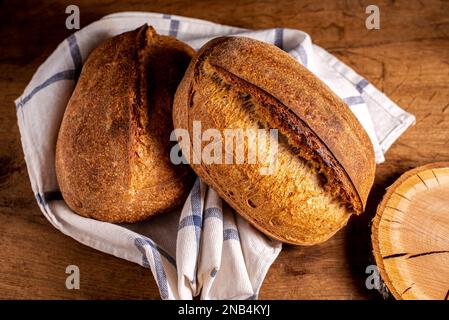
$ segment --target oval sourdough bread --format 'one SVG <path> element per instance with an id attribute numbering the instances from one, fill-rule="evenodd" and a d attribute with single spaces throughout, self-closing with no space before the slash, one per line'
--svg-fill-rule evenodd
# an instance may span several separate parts
<path id="1" fill-rule="evenodd" d="M 119 35 L 104 42 L 91 53 L 84 65 L 75 89 L 65 112 L 58 136 L 56 152 L 56 172 L 61 191 L 68 206 L 80 215 L 110 222 L 135 222 L 172 209 L 184 202 L 194 176 L 188 166 L 172 165 L 170 158 L 170 134 L 173 129 L 172 118 L 172 105 L 175 91 L 194 52 L 189 46 L 171 37 L 157 35 L 153 28 L 144 25 L 136 30 Z"/>
<path id="2" fill-rule="evenodd" d="M 345 225 L 352 213 L 361 213 L 364 209 L 369 191 L 373 183 L 375 168 L 373 148 L 366 133 L 345 103 L 309 71 L 286 53 L 274 46 L 250 39 L 239 37 L 222 37 L 210 41 L 194 56 L 176 93 L 173 111 L 174 128 L 187 129 L 191 138 L 195 121 L 200 121 L 202 133 L 209 129 L 217 129 L 223 132 L 227 129 L 278 129 L 278 147 L 276 169 L 273 174 L 262 174 L 260 169 L 269 155 L 268 146 L 243 138 L 244 151 L 257 150 L 261 156 L 252 164 L 247 156 L 242 164 L 190 162 L 195 172 L 210 185 L 239 213 L 264 233 L 282 241 L 295 244 L 309 245 L 323 242 Z M 188 148 L 180 142 L 183 153 L 193 152 L 193 140 Z M 232 150 L 231 156 L 236 159 L 237 147 Z M 226 153 L 226 141 L 222 146 L 222 153 Z M 193 159 L 193 154 L 189 154 L 188 159 Z"/>

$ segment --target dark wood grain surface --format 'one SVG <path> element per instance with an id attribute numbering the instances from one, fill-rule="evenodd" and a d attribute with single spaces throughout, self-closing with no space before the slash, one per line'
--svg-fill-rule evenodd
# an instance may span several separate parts
<path id="1" fill-rule="evenodd" d="M 81 11 L 81 28 L 107 14 L 126 10 L 159 12 L 193 17 L 248 28 L 289 27 L 303 30 L 309 33 L 314 41 L 334 54 L 376 85 L 402 107 L 416 116 L 418 122 L 404 134 L 386 154 L 386 162 L 378 167 L 375 186 L 370 196 L 367 212 L 362 216 L 353 218 L 347 227 L 326 243 L 312 247 L 300 247 L 286 246 L 268 273 L 259 298 L 282 299 L 378 299 L 378 293 L 365 289 L 365 269 L 371 262 L 369 223 L 386 187 L 407 169 L 430 162 L 449 160 L 449 1 L 374 1 L 381 9 L 381 30 L 369 30 L 365 29 L 365 8 L 373 1 L 312 1 L 264 1 L 252 0 L 211 2 L 202 0 L 152 1 L 91 1 L 75 1 Z M 44 5 L 36 1 L 1 1 L 0 6 L 0 282 L 0 298 L 37 298 L 98 299 L 159 298 L 158 291 L 150 271 L 132 263 L 101 253 L 80 244 L 53 228 L 40 212 L 31 190 L 21 147 L 13 100 L 20 95 L 36 69 L 65 37 L 72 33 L 65 28 L 65 8 L 73 1 L 45 1 Z M 67 290 L 65 286 L 65 267 L 71 264 L 79 265 L 81 272 L 81 290 Z"/>

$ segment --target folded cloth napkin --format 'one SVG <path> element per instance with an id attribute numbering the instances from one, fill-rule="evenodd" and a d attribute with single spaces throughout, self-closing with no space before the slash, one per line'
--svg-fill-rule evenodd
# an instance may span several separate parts
<path id="1" fill-rule="evenodd" d="M 199 295 L 203 299 L 256 299 L 267 270 L 281 251 L 281 243 L 268 238 L 256 230 L 224 203 L 212 189 L 197 179 L 182 209 L 138 224 L 112 224 L 82 217 L 72 212 L 64 202 L 58 189 L 54 161 L 56 139 L 65 108 L 73 90 L 83 62 L 92 50 L 106 39 L 126 31 L 132 30 L 146 23 L 152 25 L 158 33 L 172 35 L 198 49 L 211 38 L 224 35 L 236 35 L 250 37 L 276 45 L 289 53 L 321 79 L 348 104 L 371 138 L 378 164 L 384 160 L 384 153 L 397 138 L 415 121 L 414 117 L 401 109 L 366 80 L 326 51 L 312 43 L 310 37 L 302 31 L 282 28 L 259 30 L 242 29 L 184 17 L 154 13 L 124 12 L 107 16 L 78 31 L 62 42 L 46 61 L 40 66 L 22 95 L 16 101 L 16 109 L 23 148 L 31 185 L 41 210 L 52 225 L 67 235 L 90 247 L 142 265 L 151 269 L 163 299 L 189 299 Z"/>

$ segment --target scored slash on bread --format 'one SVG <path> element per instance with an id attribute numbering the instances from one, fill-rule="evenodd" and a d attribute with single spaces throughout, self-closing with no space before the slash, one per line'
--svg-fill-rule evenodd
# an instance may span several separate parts
<path id="1" fill-rule="evenodd" d="M 153 28 L 145 25 L 137 29 L 114 37 L 104 42 L 89 55 L 65 112 L 58 136 L 56 152 L 56 169 L 59 186 L 67 205 L 80 215 L 110 222 L 138 222 L 182 204 L 190 190 L 194 177 L 188 165 L 173 165 L 170 160 L 170 135 L 173 129 L 172 118 L 172 104 L 175 91 L 194 52 L 192 48 L 172 37 L 158 35 Z"/>
<path id="2" fill-rule="evenodd" d="M 260 175 L 260 164 L 190 164 L 195 172 L 210 185 L 239 213 L 264 233 L 282 241 L 295 244 L 310 245 L 325 241 L 346 224 L 352 213 L 362 213 L 374 179 L 375 167 L 373 147 L 366 133 L 345 103 L 315 76 L 286 53 L 274 46 L 248 38 L 238 37 L 222 37 L 210 41 L 194 56 L 176 92 L 173 113 L 174 128 L 187 129 L 192 136 L 192 122 L 201 121 L 203 131 L 213 128 L 223 131 L 228 128 L 243 129 L 279 129 L 278 170 L 272 175 Z M 245 141 L 245 149 L 254 148 L 253 144 Z"/>
<path id="3" fill-rule="evenodd" d="M 346 224 L 350 216 L 364 210 L 375 172 L 374 153 L 369 138 L 348 107 L 324 84 L 289 55 L 275 47 L 252 39 L 237 37 L 222 37 L 210 41 L 194 56 L 193 49 L 172 37 L 158 35 L 152 28 L 145 25 L 135 30 L 118 35 L 104 42 L 91 53 L 84 66 L 63 118 L 57 142 L 56 155 L 56 172 L 62 194 L 68 206 L 81 215 L 109 222 L 137 222 L 174 208 L 184 201 L 194 177 L 187 165 L 172 165 L 170 158 L 172 128 L 185 129 L 192 135 L 192 123 L 197 120 L 201 122 L 202 130 L 217 129 L 223 132 L 227 129 L 278 129 L 279 147 L 276 157 L 276 169 L 272 175 L 261 175 L 262 163 L 224 164 L 189 163 L 193 170 L 239 213 L 264 233 L 282 241 L 295 244 L 310 245 L 325 241 Z M 268 149 L 255 142 L 246 140 L 243 149 L 255 151 L 266 160 Z"/>

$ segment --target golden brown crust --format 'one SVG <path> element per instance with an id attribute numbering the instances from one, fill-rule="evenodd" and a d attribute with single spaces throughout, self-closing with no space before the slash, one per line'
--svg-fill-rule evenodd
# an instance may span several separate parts
<path id="1" fill-rule="evenodd" d="M 298 118 L 290 117 L 293 127 L 295 120 L 304 121 L 307 126 L 322 143 L 317 149 L 318 153 L 327 161 L 326 165 L 331 166 L 343 188 L 350 196 L 351 204 L 358 213 L 363 211 L 373 182 L 375 169 L 374 154 L 373 148 L 370 140 L 358 121 L 343 101 L 339 98 L 322 82 L 314 76 L 308 70 L 287 54 L 276 47 L 246 38 L 231 38 L 223 37 L 207 47 L 213 48 L 207 56 L 208 63 L 221 68 L 241 79 L 261 89 L 289 108 Z"/>
<path id="2" fill-rule="evenodd" d="M 223 37 L 212 40 L 199 51 L 192 61 L 176 93 L 173 116 L 175 128 L 191 128 L 192 120 L 198 119 L 207 123 L 210 119 L 205 114 L 197 115 L 202 112 L 196 105 L 207 105 L 207 94 L 200 94 L 201 88 L 210 84 L 203 81 L 205 68 L 234 88 L 250 95 L 253 101 L 267 109 L 271 120 L 280 131 L 287 136 L 289 145 L 303 158 L 313 165 L 326 176 L 328 191 L 354 208 L 355 212 L 363 212 L 367 197 L 373 182 L 375 168 L 373 148 L 367 135 L 350 110 L 335 94 L 308 71 L 287 54 L 274 47 L 255 40 L 237 37 Z M 270 224 L 274 218 L 266 222 L 249 208 L 230 196 L 215 171 L 226 169 L 202 165 L 192 165 L 193 169 L 242 215 L 264 232 L 282 241 L 298 244 L 312 244 L 326 240 L 347 222 L 350 214 L 342 214 L 337 217 L 326 217 L 332 221 L 326 232 L 320 230 L 317 222 L 309 229 L 317 234 L 309 237 L 303 234 L 294 234 L 294 230 L 286 231 L 290 226 L 274 227 Z M 263 190 L 263 184 L 259 184 L 258 188 Z M 242 187 L 249 181 L 243 181 Z"/>
<path id="3" fill-rule="evenodd" d="M 173 96 L 194 51 L 187 45 L 171 37 L 157 35 L 151 27 L 145 25 L 135 30 L 118 35 L 104 42 L 90 54 L 84 66 L 75 89 L 66 109 L 58 137 L 56 155 L 56 169 L 58 181 L 64 198 L 69 207 L 81 215 L 111 222 L 134 222 L 143 220 L 158 213 L 168 211 L 181 204 L 188 192 L 193 179 L 192 171 L 186 165 L 174 166 L 170 161 L 169 155 L 172 144 L 168 139 L 173 128 L 171 118 Z"/>

